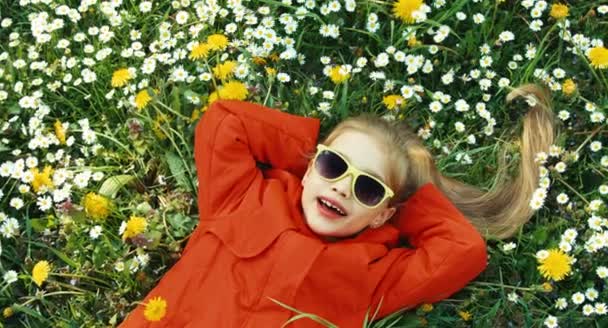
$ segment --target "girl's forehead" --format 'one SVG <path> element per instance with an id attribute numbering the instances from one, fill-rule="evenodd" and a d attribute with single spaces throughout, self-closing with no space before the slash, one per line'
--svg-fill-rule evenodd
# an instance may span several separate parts
<path id="1" fill-rule="evenodd" d="M 387 167 L 385 150 L 382 144 L 370 135 L 357 131 L 351 130 L 347 130 L 336 137 L 329 146 L 340 153 L 354 166 L 363 171 L 371 174 L 385 181 L 387 174 L 385 171 Z"/>

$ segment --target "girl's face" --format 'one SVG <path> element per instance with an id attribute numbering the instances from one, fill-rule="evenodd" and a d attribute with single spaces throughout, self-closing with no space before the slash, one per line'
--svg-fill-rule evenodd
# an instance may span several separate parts
<path id="1" fill-rule="evenodd" d="M 312 231 L 319 235 L 331 240 L 331 237 L 347 237 L 355 234 L 369 226 L 380 226 L 393 215 L 396 209 L 386 207 L 390 199 L 386 199 L 380 206 L 370 209 L 363 206 L 354 199 L 351 186 L 353 177 L 348 175 L 339 180 L 331 182 L 324 180 L 315 169 L 312 159 L 302 180 L 303 191 L 301 199 L 305 220 Z M 341 134 L 328 146 L 337 151 L 353 165 L 360 170 L 375 176 L 385 183 L 387 175 L 387 165 L 383 146 L 373 138 L 363 133 L 353 130 L 347 130 Z M 337 217 L 327 212 L 326 208 L 320 203 L 320 198 L 331 201 L 345 211 L 345 215 Z"/>

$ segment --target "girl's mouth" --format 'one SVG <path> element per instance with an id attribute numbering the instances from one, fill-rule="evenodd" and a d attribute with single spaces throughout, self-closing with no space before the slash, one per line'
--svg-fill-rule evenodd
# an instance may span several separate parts
<path id="1" fill-rule="evenodd" d="M 332 205 L 328 202 L 319 197 L 317 199 L 317 207 L 320 213 L 324 216 L 331 219 L 337 219 L 346 216 L 346 213 L 345 213 L 336 207 Z"/>

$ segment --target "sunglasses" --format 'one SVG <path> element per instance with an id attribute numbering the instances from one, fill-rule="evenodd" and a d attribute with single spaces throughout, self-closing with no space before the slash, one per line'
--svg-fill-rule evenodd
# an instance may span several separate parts
<path id="1" fill-rule="evenodd" d="M 351 164 L 341 155 L 336 151 L 325 145 L 319 144 L 314 159 L 314 164 L 315 168 L 321 177 L 327 181 L 332 182 L 340 180 L 348 175 L 352 175 L 351 189 L 355 200 L 364 207 L 372 209 L 378 207 L 384 200 L 393 196 L 394 192 L 385 184 L 380 180 L 373 176 L 358 169 Z"/>

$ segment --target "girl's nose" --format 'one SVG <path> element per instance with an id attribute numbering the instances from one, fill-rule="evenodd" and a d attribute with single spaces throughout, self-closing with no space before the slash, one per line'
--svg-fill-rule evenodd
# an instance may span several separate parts
<path id="1" fill-rule="evenodd" d="M 351 191 L 352 175 L 348 175 L 337 181 L 333 182 L 332 189 L 333 190 L 341 194 L 346 199 L 350 198 Z"/>

